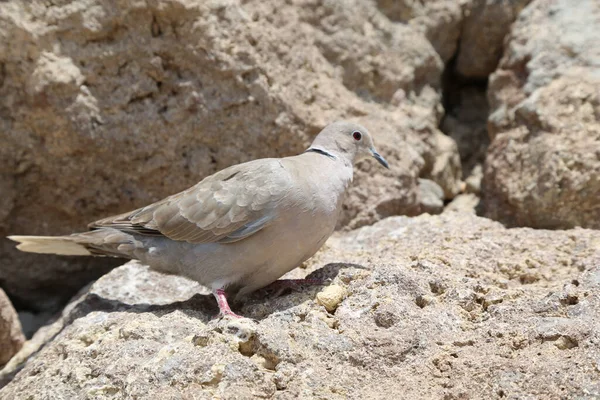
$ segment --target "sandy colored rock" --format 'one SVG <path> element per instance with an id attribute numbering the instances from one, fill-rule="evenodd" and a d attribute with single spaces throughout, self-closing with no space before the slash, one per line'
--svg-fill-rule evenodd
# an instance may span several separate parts
<path id="1" fill-rule="evenodd" d="M 25 340 L 21 327 L 18 316 L 12 304 L 2 289 L 0 289 L 0 365 L 6 364 L 21 348 Z"/>
<path id="2" fill-rule="evenodd" d="M 444 207 L 444 193 L 442 188 L 434 182 L 428 179 L 419 179 L 419 191 L 421 207 L 421 211 L 431 214 L 438 214 L 443 211 Z"/>
<path id="3" fill-rule="evenodd" d="M 600 80 L 598 74 L 598 61 L 600 57 L 600 5 L 597 1 L 587 0 L 579 2 L 575 8 L 569 0 L 534 1 L 523 11 L 514 25 L 507 41 L 507 49 L 498 69 L 491 77 L 488 90 L 491 109 L 488 127 L 493 141 L 489 149 L 484 170 L 483 188 L 485 215 L 511 226 L 528 226 L 540 228 L 600 227 L 600 209 L 597 202 L 600 197 Z"/>
<path id="4" fill-rule="evenodd" d="M 377 0 L 377 4 L 379 8 L 386 16 L 392 20 L 409 24 L 419 31 L 424 33 L 445 63 L 456 53 L 457 47 L 461 33 L 461 27 L 464 19 L 463 10 L 467 5 L 471 3 L 471 0 L 430 0 L 426 1 L 404 0 Z"/>
<path id="5" fill-rule="evenodd" d="M 464 12 L 465 16 L 462 25 L 462 31 L 460 37 L 459 50 L 457 56 L 455 69 L 459 75 L 472 79 L 485 79 L 495 70 L 502 55 L 504 37 L 508 34 L 511 25 L 523 8 L 533 0 L 474 0 L 470 2 L 466 2 Z"/>
<path id="6" fill-rule="evenodd" d="M 217 309 L 212 298 L 194 284 L 180 278 L 158 274 L 131 262 L 105 275 L 67 309 L 48 342 L 0 392 L 0 399 L 14 398 L 26 391 L 32 399 L 55 397 L 73 398 L 84 397 L 109 398 L 119 397 L 251 399 L 257 397 L 351 399 L 374 398 L 570 398 L 599 396 L 597 361 L 600 339 L 599 297 L 594 295 L 600 288 L 600 232 L 591 230 L 545 231 L 526 228 L 507 229 L 497 222 L 458 212 L 437 216 L 393 217 L 352 232 L 336 234 L 313 260 L 287 277 L 296 278 L 308 273 L 311 278 L 332 280 L 331 284 L 346 288 L 348 295 L 332 315 L 325 311 L 314 298 L 324 288 L 312 287 L 275 297 L 253 296 L 233 308 L 256 321 L 211 320 Z"/>
<path id="7" fill-rule="evenodd" d="M 503 41 L 509 31 L 510 26 L 522 10 L 532 0 L 430 0 L 426 1 L 408 0 L 377 0 L 377 5 L 381 12 L 393 21 L 404 23 L 425 34 L 444 62 L 449 63 L 453 57 L 457 58 L 453 67 L 460 76 L 471 79 L 485 79 L 495 70 L 502 55 Z"/>
<path id="8" fill-rule="evenodd" d="M 475 194 L 479 195 L 481 191 L 481 183 L 483 176 L 483 168 L 481 164 L 477 164 L 473 169 L 471 173 L 465 181 L 465 188 L 466 192 Z"/>
<path id="9" fill-rule="evenodd" d="M 460 156 L 457 149 L 457 143 L 450 137 L 440 132 L 438 132 L 429 139 L 436 150 L 432 157 L 426 159 L 426 173 L 422 176 L 427 178 L 438 184 L 444 190 L 444 199 L 452 199 L 460 192 L 462 171 L 461 168 Z"/>
<path id="10" fill-rule="evenodd" d="M 331 313 L 335 311 L 346 296 L 347 294 L 346 290 L 341 286 L 335 285 L 328 286 L 317 294 L 316 299 L 319 304 L 325 307 L 327 311 Z"/>
<path id="11" fill-rule="evenodd" d="M 473 193 L 464 193 L 457 196 L 444 208 L 444 212 L 458 212 L 475 214 L 478 206 L 480 202 L 480 198 Z"/>
<path id="12" fill-rule="evenodd" d="M 440 147 L 438 124 L 442 114 L 440 79 L 444 64 L 425 34 L 412 25 L 396 24 L 377 10 L 377 5 L 354 0 L 342 6 L 332 1 L 317 5 L 310 1 L 291 2 L 196 2 L 185 0 L 138 3 L 75 0 L 61 3 L 0 3 L 0 190 L 0 234 L 63 234 L 83 229 L 89 221 L 144 205 L 188 187 L 205 176 L 230 165 L 262 157 L 283 156 L 301 152 L 325 124 L 342 118 L 358 120 L 372 131 L 380 151 L 392 165 L 391 171 L 378 172 L 370 162 L 363 163 L 348 196 L 340 226 L 359 227 L 393 214 L 419 214 L 418 176 L 433 179 L 448 193 L 455 193 L 458 166 L 455 148 L 447 143 Z M 17 255 L 11 242 L 1 241 L 0 280 L 11 295 L 33 309 L 48 309 L 86 282 L 113 267 L 104 262 Z"/>

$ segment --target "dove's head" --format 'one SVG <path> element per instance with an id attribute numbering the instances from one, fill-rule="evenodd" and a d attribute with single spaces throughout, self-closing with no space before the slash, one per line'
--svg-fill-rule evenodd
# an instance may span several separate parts
<path id="1" fill-rule="evenodd" d="M 380 164 L 389 169 L 388 163 L 375 149 L 372 137 L 366 128 L 358 124 L 347 121 L 339 121 L 328 125 L 320 132 L 314 140 L 309 149 L 313 151 L 321 151 L 331 156 L 342 159 L 342 161 L 348 162 L 352 165 L 356 162 L 364 158 L 371 157 L 375 158 Z"/>

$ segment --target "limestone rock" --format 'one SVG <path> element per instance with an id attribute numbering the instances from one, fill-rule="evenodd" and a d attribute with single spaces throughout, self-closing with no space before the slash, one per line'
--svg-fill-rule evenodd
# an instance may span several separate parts
<path id="1" fill-rule="evenodd" d="M 475 194 L 479 195 L 481 191 L 481 183 L 483 176 L 483 168 L 481 164 L 477 164 L 473 169 L 471 173 L 465 181 L 466 188 L 466 192 Z"/>
<path id="2" fill-rule="evenodd" d="M 443 211 L 444 207 L 444 193 L 442 188 L 434 182 L 430 180 L 426 179 L 419 179 L 419 190 L 421 201 L 421 211 L 431 214 L 438 214 Z"/>
<path id="3" fill-rule="evenodd" d="M 437 132 L 426 140 L 431 141 L 433 148 L 437 150 L 432 155 L 433 157 L 426 159 L 426 172 L 423 176 L 437 183 L 444 190 L 444 198 L 448 199 L 452 199 L 460 192 L 462 171 L 460 157 L 457 150 L 457 143 L 451 138 L 439 132 Z"/>
<path id="4" fill-rule="evenodd" d="M 458 212 L 476 214 L 477 212 L 477 208 L 480 202 L 480 198 L 476 194 L 472 193 L 464 193 L 457 196 L 444 208 L 444 212 Z"/>
<path id="5" fill-rule="evenodd" d="M 600 289 L 600 232 L 591 230 L 545 231 L 526 228 L 506 229 L 500 223 L 454 211 L 437 216 L 393 217 L 349 233 L 337 233 L 317 256 L 288 277 L 309 273 L 310 278 L 327 279 L 348 293 L 333 315 L 327 312 L 314 299 L 322 288 L 312 287 L 275 297 L 252 296 L 233 308 L 250 319 L 239 321 L 210 319 L 218 311 L 213 299 L 195 284 L 180 278 L 154 273 L 138 263 L 129 263 L 101 278 L 68 307 L 45 338 L 46 344 L 28 360 L 19 357 L 24 368 L 0 391 L 0 398 L 18 398 L 23 392 L 32 398 L 200 398 L 247 399 L 259 397 L 344 399 L 349 398 L 571 398 L 600 396 L 595 370 L 600 343 L 600 298 L 594 294 Z M 8 366 L 0 376 L 11 375 Z"/>
<path id="6" fill-rule="evenodd" d="M 74 0 L 58 2 L 0 2 L 0 191 L 0 234 L 64 234 L 84 229 L 89 221 L 142 206 L 195 184 L 205 176 L 230 165 L 262 157 L 283 156 L 301 152 L 324 125 L 341 118 L 358 120 L 373 132 L 379 148 L 393 168 L 385 172 L 368 162 L 361 165 L 349 194 L 340 226 L 359 227 L 390 215 L 419 213 L 418 177 L 432 178 L 451 196 L 457 184 L 456 148 L 435 137 L 441 135 L 437 128 L 442 114 L 440 78 L 444 66 L 441 58 L 418 26 L 394 23 L 373 3 L 354 0 L 345 3 L 329 2 L 202 1 L 124 2 Z M 2 239 L 0 243 L 0 281 L 10 294 L 33 310 L 47 310 L 114 265 L 106 262 L 17 254 L 12 243 Z M 441 152 L 444 159 L 432 162 Z"/>
<path id="7" fill-rule="evenodd" d="M 568 0 L 533 1 L 519 16 L 507 41 L 507 49 L 498 69 L 490 78 L 489 95 L 491 110 L 488 127 L 493 141 L 488 151 L 484 172 L 483 187 L 485 215 L 511 226 L 528 226 L 540 228 L 600 227 L 600 209 L 597 202 L 600 197 L 600 79 L 598 73 L 598 62 L 600 55 L 600 2 L 589 0 L 578 2 L 576 7 Z"/>
<path id="8" fill-rule="evenodd" d="M 381 11 L 392 20 L 409 24 L 416 29 L 425 34 L 445 63 L 455 54 L 461 33 L 461 27 L 463 23 L 463 7 L 470 3 L 470 1 L 442 0 L 430 0 L 426 1 L 410 0 L 377 0 L 377 4 Z"/>
<path id="9" fill-rule="evenodd" d="M 462 76 L 473 79 L 485 79 L 495 70 L 502 55 L 504 37 L 508 34 L 511 25 L 521 11 L 532 0 L 475 0 L 467 3 L 465 9 L 465 17 L 463 22 L 455 68 L 457 73 Z"/>
<path id="10" fill-rule="evenodd" d="M 25 340 L 21 327 L 18 316 L 10 301 L 3 290 L 0 288 L 0 365 L 6 364 L 21 348 Z"/>
<path id="11" fill-rule="evenodd" d="M 316 299 L 318 303 L 325 307 L 326 310 L 331 313 L 335 311 L 346 296 L 347 295 L 346 291 L 342 286 L 336 285 L 330 285 L 317 294 Z"/>

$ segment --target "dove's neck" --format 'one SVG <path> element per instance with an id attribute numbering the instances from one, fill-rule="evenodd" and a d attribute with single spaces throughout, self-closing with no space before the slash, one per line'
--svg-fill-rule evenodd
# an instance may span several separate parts
<path id="1" fill-rule="evenodd" d="M 300 157 L 311 157 L 314 161 L 310 163 L 318 172 L 318 174 L 325 174 L 333 189 L 343 194 L 353 179 L 353 164 L 347 154 L 322 148 L 322 147 L 312 145 Z"/>
<path id="2" fill-rule="evenodd" d="M 342 163 L 347 167 L 349 167 L 352 171 L 353 165 L 352 155 L 348 153 L 343 151 L 327 149 L 323 147 L 314 144 L 305 151 L 305 153 L 313 152 L 311 153 L 316 153 Z"/>
<path id="3" fill-rule="evenodd" d="M 337 160 L 338 158 L 337 156 L 326 150 L 319 147 L 314 147 L 312 146 L 305 151 L 306 152 L 312 152 L 326 156 L 334 160 Z"/>
<path id="4" fill-rule="evenodd" d="M 356 156 L 357 148 L 353 143 L 342 140 L 335 135 L 321 134 L 316 137 L 307 151 L 314 151 L 321 152 L 342 162 L 349 167 L 353 166 Z"/>

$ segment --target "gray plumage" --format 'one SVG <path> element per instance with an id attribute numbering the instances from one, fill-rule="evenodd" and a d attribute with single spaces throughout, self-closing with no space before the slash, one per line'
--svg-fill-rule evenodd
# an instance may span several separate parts
<path id="1" fill-rule="evenodd" d="M 372 155 L 387 168 L 387 162 L 375 151 L 370 133 L 360 125 L 343 121 L 328 125 L 315 139 L 307 151 L 293 157 L 261 159 L 229 167 L 208 177 L 189 189 L 137 210 L 97 221 L 89 225 L 90 231 L 59 237 L 13 236 L 8 237 L 21 243 L 16 247 L 23 251 L 72 255 L 100 255 L 122 257 L 140 260 L 155 270 L 182 275 L 195 280 L 213 290 L 223 314 L 235 315 L 230 311 L 226 301 L 224 291 L 242 296 L 271 283 L 309 258 L 321 247 L 334 230 L 340 212 L 344 194 L 353 177 L 353 166 L 356 160 Z"/>

